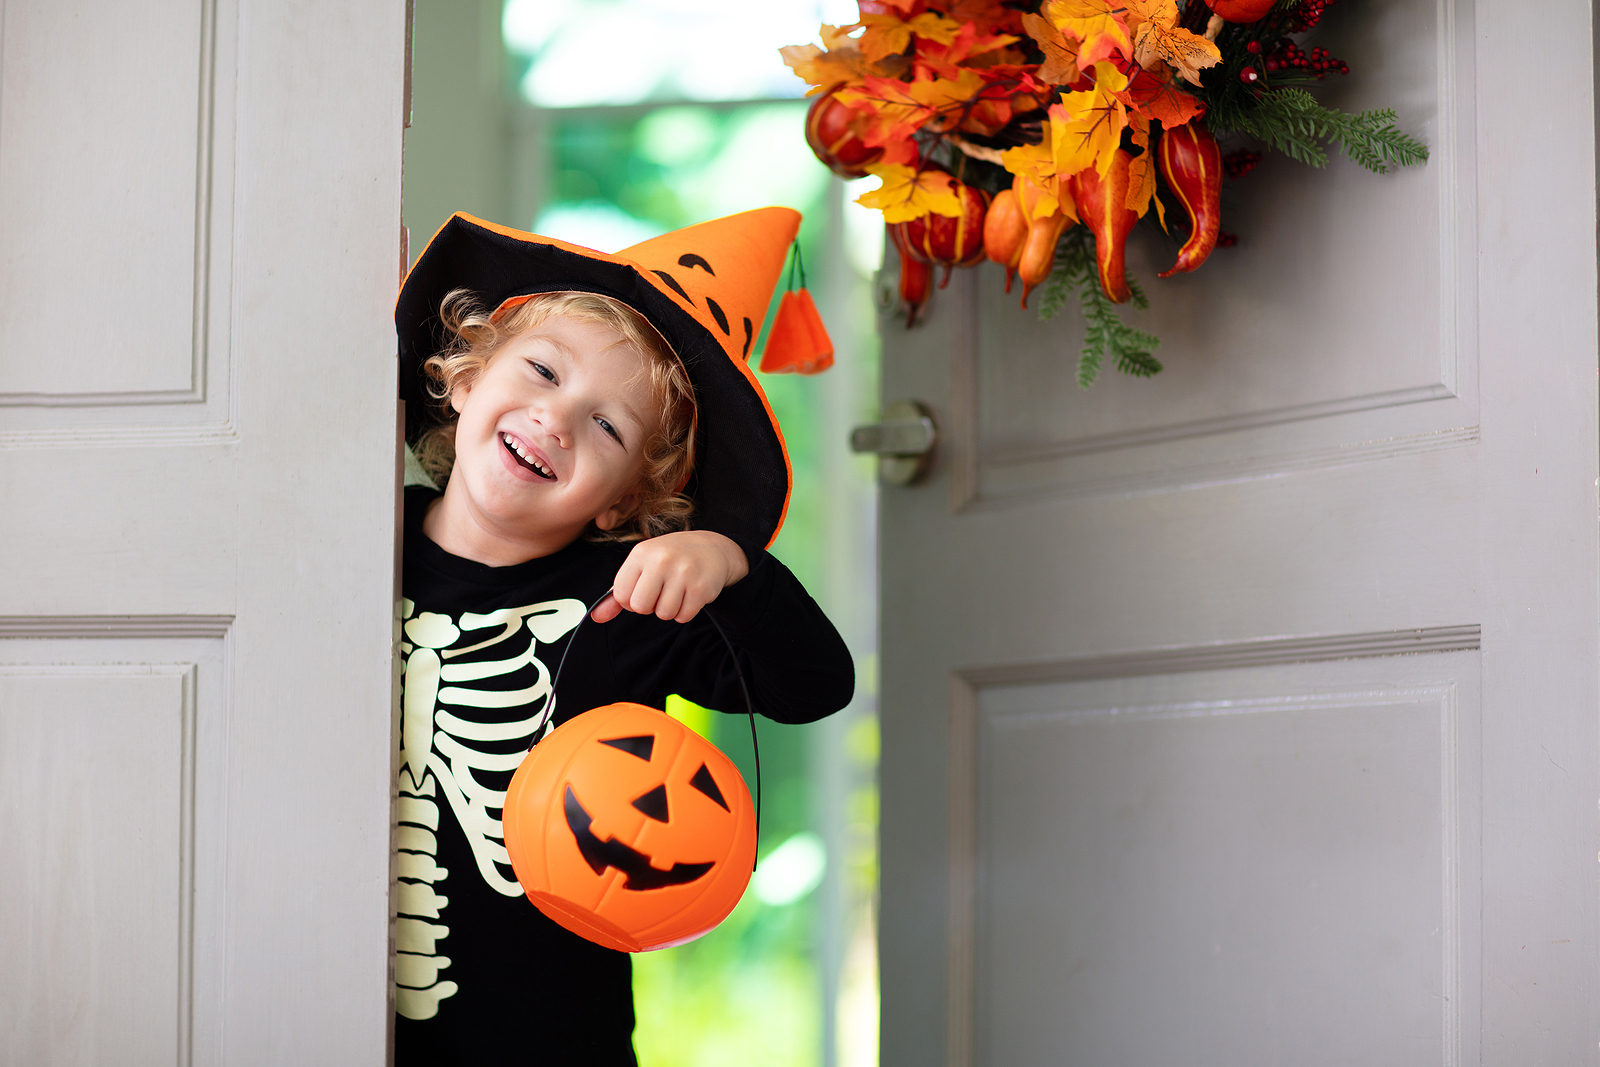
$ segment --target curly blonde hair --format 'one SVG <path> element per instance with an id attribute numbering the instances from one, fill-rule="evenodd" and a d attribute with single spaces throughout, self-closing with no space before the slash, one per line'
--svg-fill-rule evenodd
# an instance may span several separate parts
<path id="1" fill-rule="evenodd" d="M 470 290 L 455 289 L 441 301 L 440 316 L 452 341 L 423 364 L 430 395 L 439 402 L 435 424 L 424 432 L 413 447 L 419 463 L 437 485 L 443 487 L 454 465 L 457 418 L 447 400 L 457 386 L 471 386 L 497 351 L 515 337 L 555 317 L 598 324 L 614 330 L 648 358 L 651 388 L 661 417 L 658 431 L 646 442 L 638 502 L 631 515 L 611 530 L 601 530 L 591 523 L 585 538 L 600 541 L 635 541 L 687 528 L 694 504 L 681 491 L 693 467 L 695 412 L 694 390 L 680 361 L 648 320 L 626 304 L 604 295 L 576 292 L 535 294 L 493 316 Z"/>

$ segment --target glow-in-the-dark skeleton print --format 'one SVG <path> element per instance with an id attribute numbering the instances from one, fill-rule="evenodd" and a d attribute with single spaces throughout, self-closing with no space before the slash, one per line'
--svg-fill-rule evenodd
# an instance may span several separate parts
<path id="1" fill-rule="evenodd" d="M 554 643 L 576 627 L 586 611 L 581 600 L 565 599 L 457 617 L 417 610 L 411 600 L 401 602 L 403 687 L 399 778 L 396 1011 L 414 1021 L 434 1017 L 441 1001 L 459 991 L 456 983 L 439 977 L 451 962 L 441 951 L 450 928 L 441 921 L 449 899 L 436 891 L 451 872 L 436 865 L 440 799 L 448 804 L 469 842 L 479 876 L 496 892 L 513 897 L 523 894 L 510 867 L 499 816 L 507 784 L 535 737 L 551 728 L 554 708 L 550 667 L 535 654 L 540 644 Z"/>

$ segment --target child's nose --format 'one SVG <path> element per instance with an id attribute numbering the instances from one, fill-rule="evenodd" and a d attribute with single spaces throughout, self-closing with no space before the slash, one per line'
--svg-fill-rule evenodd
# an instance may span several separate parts
<path id="1" fill-rule="evenodd" d="M 569 406 L 558 399 L 549 399 L 535 406 L 531 417 L 550 435 L 555 438 L 559 446 L 565 448 L 570 446 L 573 422 L 573 414 Z"/>

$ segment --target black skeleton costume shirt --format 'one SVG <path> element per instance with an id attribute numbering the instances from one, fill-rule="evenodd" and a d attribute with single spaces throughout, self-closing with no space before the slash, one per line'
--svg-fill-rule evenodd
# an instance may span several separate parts
<path id="1" fill-rule="evenodd" d="M 588 605 L 608 590 L 631 545 L 578 541 L 553 554 L 509 567 L 492 567 L 449 554 L 422 533 L 422 515 L 439 494 L 422 486 L 406 489 L 401 651 L 403 683 L 399 794 L 395 1063 L 401 1067 L 474 1063 L 634 1065 L 631 965 L 628 955 L 597 946 L 555 924 L 532 906 L 514 877 L 501 836 L 500 809 L 512 774 L 553 715 L 556 724 L 592 708 L 627 700 L 662 709 L 669 693 L 730 713 L 746 707 L 729 651 L 704 613 L 686 625 L 626 612 L 606 624 L 584 623 L 562 670 L 559 693 L 552 693 L 552 676 Z M 780 723 L 807 723 L 842 708 L 853 694 L 853 664 L 838 633 L 789 570 L 763 550 L 746 548 L 751 573 L 721 594 L 711 607 L 735 646 L 757 710 Z"/>

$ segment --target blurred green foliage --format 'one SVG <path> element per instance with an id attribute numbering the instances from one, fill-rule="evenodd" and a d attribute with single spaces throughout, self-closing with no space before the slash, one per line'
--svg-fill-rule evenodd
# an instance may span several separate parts
<path id="1" fill-rule="evenodd" d="M 808 218 L 801 231 L 802 250 L 817 263 L 829 174 L 806 150 L 801 128 L 806 104 L 797 101 L 730 108 L 688 105 L 574 114 L 550 113 L 556 198 L 545 205 L 535 229 L 550 233 L 573 207 L 612 212 L 661 232 L 766 203 L 794 207 Z M 778 1067 L 811 1067 L 820 1061 L 821 1021 L 810 896 L 782 906 L 767 905 L 750 892 L 722 926 L 692 944 L 635 957 L 636 1046 L 643 1067 L 743 1067 L 756 1063 Z M 821 577 L 823 494 L 817 452 L 823 413 L 817 379 L 786 375 L 761 379 L 788 441 L 795 486 L 785 527 L 773 551 L 812 589 Z M 811 826 L 806 730 L 759 720 L 762 783 L 761 854 Z M 735 760 L 753 791 L 756 782 L 748 720 L 735 707 L 710 717 L 709 738 Z"/>

